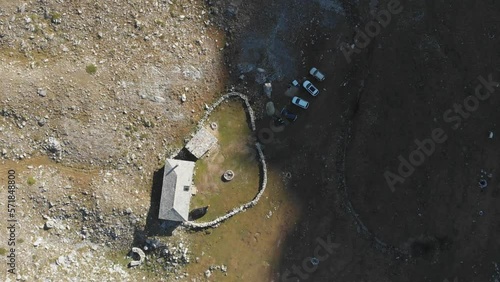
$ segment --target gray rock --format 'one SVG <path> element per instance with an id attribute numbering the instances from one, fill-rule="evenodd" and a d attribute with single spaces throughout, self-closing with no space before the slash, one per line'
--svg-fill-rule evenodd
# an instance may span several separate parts
<path id="1" fill-rule="evenodd" d="M 24 13 L 26 8 L 26 5 L 28 4 L 24 3 L 22 5 L 18 6 L 18 12 L 20 13 Z"/>
<path id="2" fill-rule="evenodd" d="M 271 98 L 272 88 L 272 87 L 271 83 L 265 83 L 263 87 L 265 95 L 269 98 Z"/>
<path id="3" fill-rule="evenodd" d="M 36 247 L 40 246 L 43 241 L 43 239 L 41 238 L 37 238 L 37 239 L 33 244 L 34 247 Z"/>
<path id="4" fill-rule="evenodd" d="M 226 10 L 226 14 L 230 17 L 234 17 L 238 14 L 238 10 L 239 10 L 237 6 L 235 4 L 231 3 Z"/>
<path id="5" fill-rule="evenodd" d="M 204 273 L 205 277 L 208 278 L 210 277 L 212 273 L 211 272 L 211 271 L 207 269 Z"/>
<path id="6" fill-rule="evenodd" d="M 56 260 L 56 264 L 60 266 L 66 266 L 68 265 L 68 261 L 66 256 L 61 256 Z"/>
<path id="7" fill-rule="evenodd" d="M 46 143 L 46 149 L 51 152 L 54 153 L 59 153 L 62 149 L 61 143 L 55 138 L 53 137 L 49 137 Z"/>
<path id="8" fill-rule="evenodd" d="M 56 227 L 56 224 L 54 220 L 51 219 L 49 220 L 45 223 L 44 228 L 46 230 L 52 229 Z"/>
<path id="9" fill-rule="evenodd" d="M 42 118 L 38 121 L 38 125 L 40 126 L 44 126 L 47 122 L 48 121 L 44 118 Z"/>
<path id="10" fill-rule="evenodd" d="M 193 66 L 187 66 L 182 72 L 183 75 L 185 79 L 191 80 L 194 81 L 198 81 L 202 76 L 202 72 Z"/>
<path id="11" fill-rule="evenodd" d="M 272 116 L 274 115 L 276 111 L 275 108 L 274 103 L 270 101 L 266 105 L 266 113 L 268 116 Z"/>
<path id="12" fill-rule="evenodd" d="M 133 267 L 141 265 L 144 262 L 145 258 L 145 254 L 143 250 L 139 248 L 135 247 L 132 248 L 132 253 L 135 253 L 139 255 L 139 260 L 135 260 L 129 263 L 129 267 Z"/>
<path id="13" fill-rule="evenodd" d="M 141 265 L 141 262 L 139 261 L 132 261 L 129 263 L 129 267 L 135 267 Z"/>
<path id="14" fill-rule="evenodd" d="M 47 95 L 47 94 L 46 90 L 42 89 L 43 88 L 38 88 L 37 90 L 37 94 L 42 97 L 46 97 Z"/>

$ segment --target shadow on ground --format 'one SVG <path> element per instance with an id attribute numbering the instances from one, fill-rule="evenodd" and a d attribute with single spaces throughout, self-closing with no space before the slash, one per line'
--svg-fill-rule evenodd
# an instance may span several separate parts
<path id="1" fill-rule="evenodd" d="M 162 188 L 162 184 L 164 171 L 164 166 L 162 168 L 154 172 L 151 193 L 150 201 L 151 205 L 147 215 L 146 224 L 144 229 L 136 229 L 134 236 L 133 246 L 142 246 L 148 238 L 156 236 L 172 236 L 173 231 L 182 223 L 179 222 L 162 220 L 158 218 Z"/>

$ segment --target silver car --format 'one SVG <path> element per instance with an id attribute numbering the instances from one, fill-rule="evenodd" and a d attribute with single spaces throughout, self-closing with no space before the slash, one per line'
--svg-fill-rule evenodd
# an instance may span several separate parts
<path id="1" fill-rule="evenodd" d="M 292 98 L 292 104 L 293 104 L 301 108 L 306 109 L 308 108 L 309 104 L 309 102 L 296 96 Z"/>
<path id="2" fill-rule="evenodd" d="M 323 81 L 325 78 L 324 74 L 321 73 L 317 68 L 313 67 L 312 69 L 311 67 L 310 74 L 313 76 L 319 81 Z"/>
<path id="3" fill-rule="evenodd" d="M 309 81 L 307 80 L 303 83 L 303 87 L 313 96 L 317 96 L 319 94 L 319 90 Z"/>

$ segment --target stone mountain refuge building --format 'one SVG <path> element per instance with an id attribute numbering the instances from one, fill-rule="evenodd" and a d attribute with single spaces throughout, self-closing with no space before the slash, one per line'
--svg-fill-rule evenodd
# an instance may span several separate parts
<path id="1" fill-rule="evenodd" d="M 185 148 L 194 156 L 199 159 L 204 155 L 211 149 L 213 145 L 217 143 L 217 138 L 213 135 L 205 128 L 201 128 L 194 136 L 186 145 Z"/>
<path id="2" fill-rule="evenodd" d="M 189 210 L 190 206 L 192 180 L 195 166 L 195 162 L 172 159 L 167 159 L 165 163 L 159 213 L 159 219 L 182 222 L 188 221 Z"/>

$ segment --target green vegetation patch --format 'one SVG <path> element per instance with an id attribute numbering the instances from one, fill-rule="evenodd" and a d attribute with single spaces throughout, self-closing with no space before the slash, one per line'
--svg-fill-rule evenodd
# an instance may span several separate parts
<path id="1" fill-rule="evenodd" d="M 30 186 L 34 185 L 36 182 L 35 178 L 33 176 L 29 176 L 27 180 L 27 184 Z"/>
<path id="2" fill-rule="evenodd" d="M 88 74 L 92 74 L 92 75 L 96 73 L 97 69 L 97 68 L 94 64 L 90 64 L 86 66 L 86 71 Z"/>

